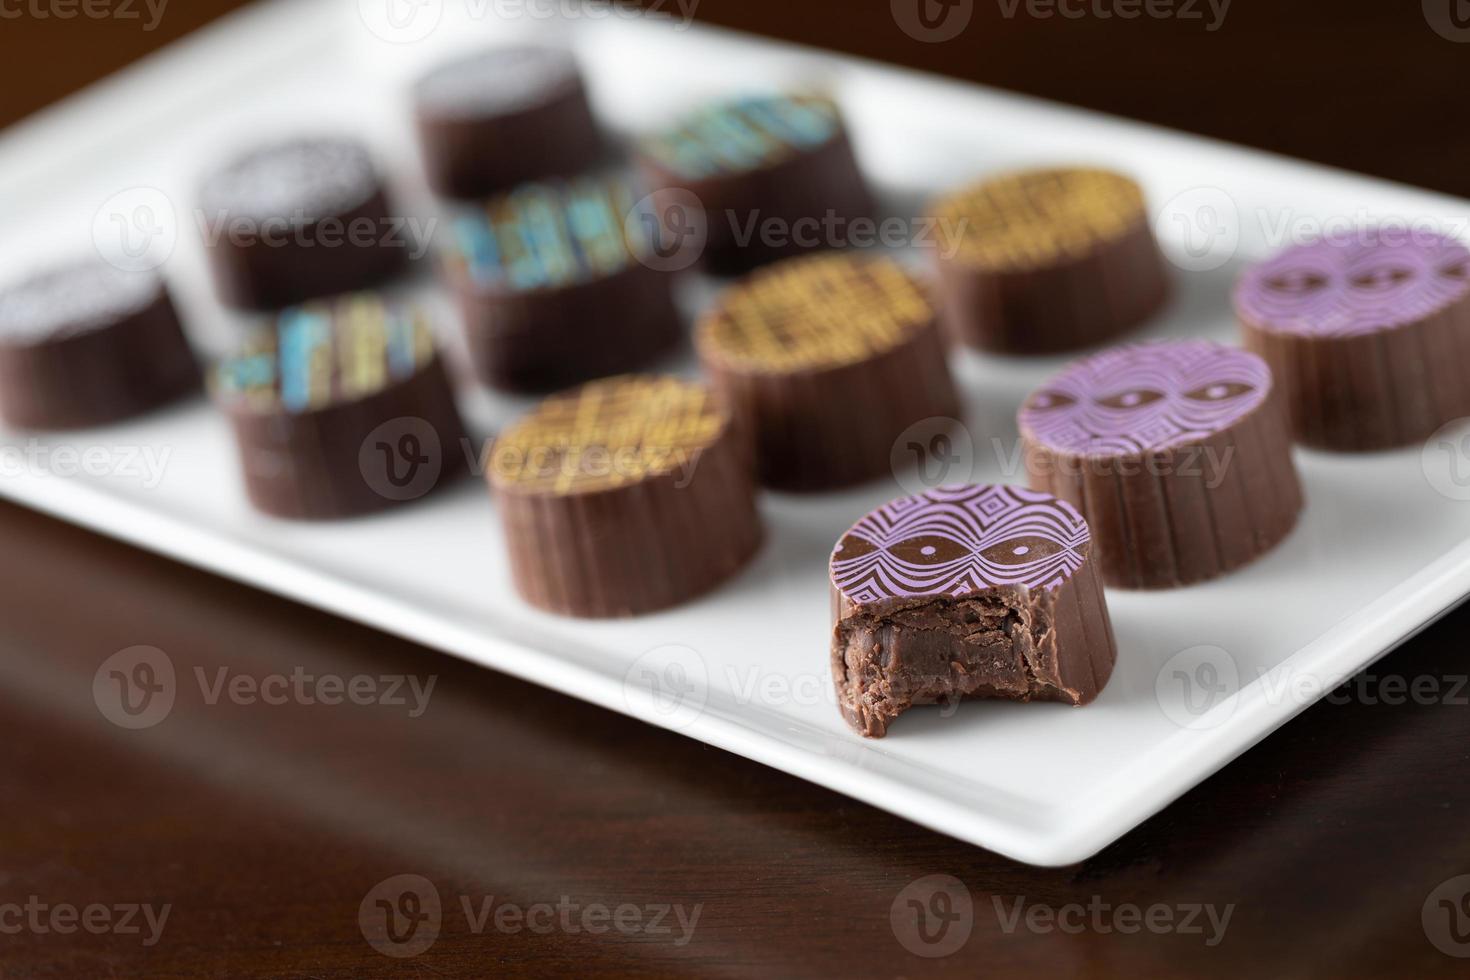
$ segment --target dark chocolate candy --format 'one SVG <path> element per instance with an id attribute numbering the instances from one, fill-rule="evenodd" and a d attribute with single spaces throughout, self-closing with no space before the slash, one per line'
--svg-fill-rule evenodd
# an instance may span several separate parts
<path id="1" fill-rule="evenodd" d="M 781 489 L 814 490 L 846 486 L 890 472 L 893 443 L 908 426 L 931 417 L 957 417 L 959 405 L 933 307 L 927 292 L 896 260 L 848 254 L 811 255 L 768 267 L 726 292 L 698 326 L 696 344 L 704 370 L 754 438 L 761 482 Z"/>
<path id="2" fill-rule="evenodd" d="M 1247 347 L 1267 360 L 1284 391 L 1296 438 L 1309 445 L 1332 450 L 1374 450 L 1423 441 L 1448 421 L 1470 414 L 1470 253 L 1460 242 L 1427 232 L 1367 228 L 1340 240 L 1323 240 L 1290 248 L 1268 261 L 1245 270 L 1233 297 Z"/>
<path id="3" fill-rule="evenodd" d="M 1087 516 L 1095 541 L 1097 562 L 1108 585 L 1129 588 L 1167 588 L 1215 577 L 1255 559 L 1281 541 L 1295 524 L 1303 504 L 1302 488 L 1291 456 L 1285 404 L 1266 364 L 1257 355 L 1203 340 L 1147 342 L 1111 349 L 1073 363 L 1030 396 L 1018 417 L 1030 484 L 1071 502 Z"/>
<path id="4" fill-rule="evenodd" d="M 834 616 L 832 667 L 840 712 L 861 735 L 881 738 L 893 719 L 912 706 L 973 698 L 1058 701 L 1078 705 L 1092 701 L 1109 681 L 1116 658 L 1116 647 L 1086 521 L 1072 506 L 1047 494 L 1014 486 L 945 486 L 883 505 L 852 526 L 838 542 L 830 561 Z"/>
<path id="5" fill-rule="evenodd" d="M 767 262 L 841 244 L 830 229 L 840 236 L 850 222 L 872 216 L 874 203 L 861 174 L 837 106 L 830 99 L 809 95 L 751 96 L 710 105 L 639 141 L 637 149 L 639 165 L 652 189 L 661 215 L 671 208 L 682 208 L 691 194 L 702 209 L 706 235 L 704 258 L 707 268 L 716 273 L 743 272 Z"/>
<path id="6" fill-rule="evenodd" d="M 382 282 L 404 269 L 411 246 L 403 222 L 393 215 L 382 183 L 365 147 L 352 140 L 321 138 L 295 140 L 263 147 L 243 155 L 206 179 L 200 191 L 201 223 L 217 291 L 225 304 L 244 309 L 275 310 L 315 297 L 362 289 Z"/>
<path id="7" fill-rule="evenodd" d="M 428 180 L 436 192 L 449 197 L 476 198 L 505 191 L 525 182 L 553 176 L 571 176 L 594 168 L 605 155 L 605 146 L 594 119 L 576 61 L 565 51 L 533 47 L 507 47 L 483 51 L 443 64 L 420 80 L 414 90 L 415 118 Z"/>
<path id="8" fill-rule="evenodd" d="M 428 322 L 418 310 L 387 303 L 374 293 L 347 295 L 286 310 L 215 368 L 211 376 L 212 393 L 229 418 L 237 440 L 246 490 L 256 508 L 286 518 L 331 519 L 376 511 L 423 497 L 467 472 L 464 430 Z"/>
<path id="9" fill-rule="evenodd" d="M 530 184 L 479 206 L 461 211 L 453 220 L 443 268 L 462 314 L 473 369 L 484 384 L 509 391 L 542 392 L 643 367 L 678 344 L 684 330 L 672 294 L 672 274 L 649 261 L 652 238 L 646 225 L 632 217 L 637 203 L 632 186 L 622 177 L 588 176 L 565 181 Z"/>
<path id="10" fill-rule="evenodd" d="M 505 532 L 514 584 L 526 602 L 556 613 L 586 617 L 634 616 L 672 606 L 708 591 L 737 572 L 757 550 L 763 533 L 755 506 L 749 450 L 731 418 L 705 386 L 671 377 L 625 376 L 593 382 L 550 398 L 501 434 L 494 444 L 489 479 Z"/>
<path id="11" fill-rule="evenodd" d="M 1164 261 L 1153 236 L 1141 190 L 1134 181 L 1113 172 L 1091 169 L 1027 170 L 990 179 L 942 199 L 935 207 L 942 242 L 936 251 L 944 319 L 956 340 L 985 351 L 1021 354 L 1063 351 L 1107 341 L 1139 324 L 1160 309 L 1170 289 Z"/>
<path id="12" fill-rule="evenodd" d="M 69 429 L 104 424 L 148 411 L 199 390 L 200 372 L 163 283 L 151 273 L 121 271 L 96 260 L 52 269 L 0 291 L 0 414 L 9 426 L 40 429 Z"/>

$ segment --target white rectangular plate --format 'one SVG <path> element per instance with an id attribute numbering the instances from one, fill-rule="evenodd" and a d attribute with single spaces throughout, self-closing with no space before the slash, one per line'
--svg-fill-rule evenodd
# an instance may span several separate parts
<path id="1" fill-rule="evenodd" d="M 227 429 L 201 401 L 132 423 L 59 437 L 5 436 L 1 493 L 20 502 L 182 560 L 684 733 L 1026 862 L 1054 865 L 1082 860 L 1133 827 L 1459 600 L 1470 587 L 1470 505 L 1448 444 L 1361 456 L 1297 454 L 1310 500 L 1301 525 L 1281 547 L 1240 573 L 1194 588 L 1151 594 L 1108 592 L 1121 654 L 1111 684 L 1090 708 L 970 702 L 947 718 L 938 708 L 911 712 L 881 741 L 862 741 L 838 717 L 828 679 L 829 612 L 825 564 L 832 543 L 855 517 L 900 492 L 894 480 L 835 495 L 762 498 L 770 539 L 752 567 L 716 593 L 674 611 L 624 622 L 578 622 L 535 613 L 513 596 L 492 505 L 478 482 L 382 517 L 325 525 L 284 524 L 254 515 L 242 495 Z M 1167 248 L 1180 264 L 1173 306 L 1142 334 L 1234 337 L 1227 292 L 1240 263 L 1323 221 L 1424 217 L 1458 232 L 1465 203 L 1110 118 L 848 59 L 705 30 L 605 17 L 570 23 L 455 21 L 451 3 L 427 40 L 387 44 L 363 28 L 357 3 L 285 0 L 241 13 L 9 132 L 0 141 L 0 269 L 92 247 L 92 234 L 118 233 L 103 202 L 132 187 L 154 188 L 173 210 L 178 239 L 166 270 L 200 347 L 217 351 L 237 322 L 212 303 L 189 201 L 200 171 L 235 148 L 288 130 L 358 132 L 379 151 L 402 201 L 431 215 L 407 127 L 404 80 L 448 49 L 554 28 L 579 50 L 604 119 L 627 131 L 712 94 L 786 84 L 826 84 L 844 105 L 866 168 L 903 215 L 929 195 L 1003 166 L 1064 161 L 1108 164 L 1141 178 Z M 1062 359 L 1004 360 L 957 354 L 975 453 L 950 479 L 1015 480 L 1013 409 Z M 464 408 L 482 432 L 524 405 L 466 391 Z M 1198 272 L 1187 246 L 1206 243 L 1231 255 L 1218 269 Z M 156 486 L 130 454 L 145 447 L 168 456 Z M 100 446 L 91 463 L 66 454 Z"/>

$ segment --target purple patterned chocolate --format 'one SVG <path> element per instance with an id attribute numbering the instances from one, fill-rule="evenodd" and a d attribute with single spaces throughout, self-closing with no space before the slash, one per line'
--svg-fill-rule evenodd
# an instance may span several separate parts
<path id="1" fill-rule="evenodd" d="M 888 599 L 939 596 L 963 597 L 1001 586 L 1055 589 L 1071 577 L 1085 562 L 1091 534 L 1083 517 L 1069 504 L 1046 493 L 1015 486 L 959 485 L 939 488 L 885 504 L 853 525 L 837 544 L 830 561 L 830 576 L 835 587 L 852 602 L 863 605 Z"/>
<path id="2" fill-rule="evenodd" d="M 1234 300 L 1238 316 L 1263 329 L 1315 337 L 1346 337 L 1395 328 L 1423 320 L 1470 294 L 1470 252 L 1458 241 L 1432 233 L 1403 231 L 1390 236 L 1372 228 L 1357 233 L 1352 241 L 1323 240 L 1287 249 L 1276 257 L 1247 269 L 1236 288 Z"/>
<path id="3" fill-rule="evenodd" d="M 1075 361 L 1031 396 L 1022 407 L 1018 419 L 1022 435 L 1029 442 L 1072 455 L 1105 456 L 1156 451 L 1204 439 L 1233 425 L 1260 405 L 1271 389 L 1271 374 L 1265 362 L 1255 354 L 1203 340 L 1145 342 L 1115 348 Z"/>

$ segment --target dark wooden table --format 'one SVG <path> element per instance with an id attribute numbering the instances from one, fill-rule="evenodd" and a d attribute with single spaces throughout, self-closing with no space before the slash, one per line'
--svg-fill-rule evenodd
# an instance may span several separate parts
<path id="1" fill-rule="evenodd" d="M 1456 612 L 1091 861 L 1065 870 L 1031 870 L 752 763 L 5 505 L 0 509 L 0 976 L 463 976 L 616 973 L 786 976 L 1077 975 L 1466 976 L 1470 951 L 1470 904 L 1450 879 L 1470 872 L 1470 658 L 1463 641 L 1470 613 Z M 948 44 L 921 44 L 897 29 L 885 2 L 702 0 L 700 17 L 1020 89 L 1470 195 L 1470 138 L 1460 119 L 1470 48 L 1437 35 L 1415 4 L 1237 4 L 1214 32 L 1201 20 L 1003 17 L 1004 4 L 977 3 L 969 30 Z M 157 32 L 120 20 L 0 19 L 0 119 L 14 119 L 227 7 L 217 2 L 168 8 Z M 407 676 L 436 684 L 427 710 L 413 718 L 407 706 L 242 703 L 200 695 L 195 670 L 211 683 L 226 676 Z M 186 683 L 163 724 L 127 731 L 99 713 L 92 680 L 106 657 L 138 644 L 164 649 Z M 385 956 L 366 940 L 361 922 L 387 922 L 377 899 L 390 901 L 404 945 L 379 944 L 411 958 Z M 1221 941 L 1203 913 L 1191 919 L 1203 932 L 1136 926 L 1152 914 L 1181 925 L 1196 905 L 1231 914 Z M 911 885 L 934 874 L 958 878 L 972 902 L 946 905 Z M 931 944 L 889 914 L 917 896 Z M 1431 677 L 1437 696 L 1399 704 L 1396 683 Z M 422 903 L 392 881 L 409 874 Z M 443 914 L 424 919 L 437 893 Z"/>

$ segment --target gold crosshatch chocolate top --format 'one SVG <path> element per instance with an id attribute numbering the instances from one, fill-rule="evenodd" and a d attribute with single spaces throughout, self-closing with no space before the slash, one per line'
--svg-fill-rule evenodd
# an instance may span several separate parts
<path id="1" fill-rule="evenodd" d="M 1138 183 L 1115 172 L 1097 169 L 1032 169 L 990 179 L 941 199 L 936 206 L 941 248 L 961 261 L 984 268 L 1004 270 L 1036 268 L 1090 253 L 1096 246 L 1119 239 L 1146 218 L 1144 197 Z"/>
<path id="2" fill-rule="evenodd" d="M 934 310 L 925 289 L 897 262 L 887 258 L 876 259 L 838 254 L 826 254 L 786 261 L 762 271 L 729 290 L 698 327 L 696 343 L 702 355 L 735 370 L 768 373 L 784 373 L 836 367 L 866 360 L 895 348 L 934 319 Z"/>
<path id="3" fill-rule="evenodd" d="M 715 442 L 728 421 L 705 386 L 673 377 L 625 376 L 592 382 L 574 390 L 548 398 L 497 438 L 492 455 L 492 479 L 497 489 L 526 493 L 571 494 L 611 489 L 692 466 L 698 454 Z"/>

